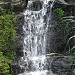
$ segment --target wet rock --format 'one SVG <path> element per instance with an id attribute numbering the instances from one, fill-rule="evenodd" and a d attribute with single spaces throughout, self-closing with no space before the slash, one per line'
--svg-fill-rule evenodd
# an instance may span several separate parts
<path id="1" fill-rule="evenodd" d="M 48 7 L 48 9 L 47 9 L 47 15 L 45 16 L 45 21 L 49 20 L 49 27 L 48 27 L 48 32 L 47 32 L 47 46 L 46 46 L 46 51 L 47 51 L 47 53 L 50 53 L 50 52 L 57 52 L 57 53 L 62 53 L 63 54 L 65 51 L 64 50 L 65 50 L 66 42 L 67 40 L 64 40 L 68 38 L 65 38 L 65 34 L 64 34 L 64 26 L 60 22 L 57 15 L 55 14 L 54 10 L 58 8 L 62 8 L 64 11 L 65 12 L 65 16 L 71 16 L 71 15 L 75 15 L 75 12 L 74 9 L 75 9 L 75 5 L 66 5 L 66 4 L 63 4 L 59 2 L 55 2 L 52 9 L 52 11 L 51 11 L 52 13 L 50 13 L 50 7 Z M 70 35 L 74 35 L 74 33 L 75 31 L 72 30 L 72 33 Z M 51 2 L 49 2 L 49 6 L 51 4 Z M 49 15 L 51 15 L 50 17 Z M 73 25 L 70 25 L 73 26 Z M 72 34 L 73 33 L 73 34 Z M 73 43 L 73 42 L 72 43 Z"/>
<path id="2" fill-rule="evenodd" d="M 13 73 L 12 71 L 13 75 L 18 75 L 16 74 L 22 73 L 26 70 L 25 69 L 20 67 L 19 65 L 13 65 L 11 66 L 12 68 Z"/>
<path id="3" fill-rule="evenodd" d="M 20 56 L 22 57 L 23 55 L 23 50 L 22 52 L 23 48 L 23 39 L 24 37 L 23 28 L 22 28 L 24 24 L 24 17 L 23 13 L 21 13 L 15 16 L 17 17 L 15 17 L 17 20 L 17 30 L 16 28 L 17 32 L 17 56 L 21 57 Z"/>
<path id="4" fill-rule="evenodd" d="M 72 70 L 73 75 L 75 75 L 75 69 Z"/>
<path id="5" fill-rule="evenodd" d="M 12 0 L 8 1 L 0 1 L 0 7 L 4 8 L 5 9 L 9 9 L 15 12 L 19 12 L 23 11 L 26 7 L 28 2 L 28 0 Z"/>
<path id="6" fill-rule="evenodd" d="M 21 49 L 23 48 L 19 47 L 20 48 L 17 48 L 16 54 L 17 52 L 17 57 L 22 57 L 24 54 L 22 50 Z"/>
<path id="7" fill-rule="evenodd" d="M 74 75 L 74 74 L 73 71 L 74 73 L 73 68 L 74 68 L 73 65 L 73 60 L 70 58 L 64 58 L 58 57 L 60 58 L 55 58 L 52 63 L 51 68 L 52 72 L 60 75 Z"/>
<path id="8" fill-rule="evenodd" d="M 38 11 L 42 9 L 43 2 L 41 1 L 33 1 L 32 4 L 27 8 L 30 10 L 34 11 Z"/>
<path id="9" fill-rule="evenodd" d="M 64 29 L 63 26 L 59 23 L 57 18 L 54 12 L 52 12 L 51 15 L 51 17 L 47 17 L 51 19 L 49 22 L 49 25 L 47 35 L 47 48 L 46 49 L 47 53 L 53 52 L 56 51 L 54 52 L 59 53 L 63 51 L 65 49 L 63 49 L 65 44 L 64 37 L 64 31 L 63 33 Z M 50 13 L 49 11 L 47 15 Z M 61 50 L 61 51 L 60 52 L 60 50 Z"/>
<path id="10" fill-rule="evenodd" d="M 30 67 L 28 67 L 29 63 L 28 59 L 26 57 L 24 60 L 24 57 L 19 57 L 17 58 L 12 62 L 11 66 L 13 74 L 13 75 L 17 75 L 21 73 L 25 72 L 25 70 L 29 71 Z"/>
<path id="11" fill-rule="evenodd" d="M 75 0 L 63 0 L 66 2 L 71 5 L 75 5 Z"/>

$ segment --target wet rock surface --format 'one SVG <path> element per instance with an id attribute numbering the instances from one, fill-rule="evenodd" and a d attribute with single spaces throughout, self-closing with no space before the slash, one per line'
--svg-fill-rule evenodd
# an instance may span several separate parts
<path id="1" fill-rule="evenodd" d="M 65 34 L 64 34 L 64 26 L 63 25 L 61 25 L 60 21 L 59 21 L 58 16 L 55 13 L 54 10 L 58 8 L 62 8 L 64 11 L 65 12 L 65 16 L 71 16 L 71 15 L 75 15 L 75 11 L 74 10 L 75 9 L 75 6 L 74 5 L 65 5 L 65 4 L 58 3 L 56 2 L 55 2 L 52 10 L 52 13 L 50 13 L 50 9 L 49 8 L 47 9 L 49 11 L 47 12 L 47 16 L 45 17 L 47 21 L 47 16 L 51 18 L 49 19 L 49 28 L 48 28 L 48 32 L 47 32 L 47 48 L 46 48 L 47 53 L 49 53 L 49 50 L 50 52 L 54 52 L 54 51 L 58 53 L 62 53 L 63 55 L 64 49 L 66 45 L 66 40 L 65 39 L 67 39 L 67 38 L 65 38 Z M 73 33 L 74 31 L 71 32 L 71 35 L 74 35 L 74 33 Z M 49 16 L 51 14 L 51 16 Z M 73 33 L 73 34 L 72 33 Z"/>
<path id="2" fill-rule="evenodd" d="M 75 0 L 63 0 L 66 2 L 71 5 L 75 5 Z"/>
<path id="3" fill-rule="evenodd" d="M 15 12 L 21 12 L 22 11 L 26 8 L 28 0 L 11 0 L 9 1 L 0 1 L 0 7 L 1 7 L 8 10 L 9 9 Z"/>
<path id="4" fill-rule="evenodd" d="M 52 62 L 51 69 L 53 73 L 61 75 L 74 75 L 74 69 L 75 67 L 73 65 L 73 59 L 69 58 L 60 58 L 61 56 L 59 58 L 55 58 Z"/>
<path id="5" fill-rule="evenodd" d="M 49 71 L 47 72 L 52 72 L 52 74 L 53 75 L 75 75 L 75 68 L 73 60 L 75 59 L 69 58 L 65 58 L 65 57 L 61 55 L 62 56 L 59 55 L 57 56 L 46 56 L 45 62 L 44 62 L 43 66 L 44 66 L 42 70 L 39 71 L 45 70 Z M 27 58 L 26 57 L 24 61 L 21 59 L 22 60 L 18 59 L 18 62 L 14 61 L 12 65 L 12 69 L 14 74 L 12 75 L 15 75 L 20 74 L 25 72 L 26 70 L 29 74 L 29 72 L 33 72 L 37 71 L 35 66 L 32 65 L 34 65 L 33 61 Z M 43 63 L 39 63 L 39 68 L 40 66 L 40 65 Z M 39 61 L 38 59 L 37 63 Z M 48 73 L 50 74 L 51 74 L 51 73 Z M 20 61 L 19 62 L 19 60 L 20 60 Z M 18 74 L 16 74 L 16 73 L 17 73 Z M 47 75 L 47 74 L 46 73 L 46 75 Z"/>
<path id="6" fill-rule="evenodd" d="M 17 22 L 17 26 L 18 24 L 17 29 L 17 56 L 21 57 L 20 56 L 22 57 L 24 55 L 22 49 L 23 51 L 23 37 L 24 39 L 23 27 L 22 29 L 24 22 L 24 17 L 23 13 L 21 13 L 16 16 Z"/>
<path id="7" fill-rule="evenodd" d="M 27 8 L 30 10 L 34 11 L 38 11 L 42 9 L 42 5 L 44 3 L 41 1 L 33 1 L 32 4 Z"/>

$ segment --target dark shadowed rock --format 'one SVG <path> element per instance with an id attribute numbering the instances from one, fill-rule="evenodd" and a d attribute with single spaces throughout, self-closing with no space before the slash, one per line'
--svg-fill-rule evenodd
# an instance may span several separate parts
<path id="1" fill-rule="evenodd" d="M 23 73 L 25 70 L 26 69 L 22 68 L 18 65 L 12 65 L 12 69 L 13 73 L 12 71 L 13 75 L 17 75 L 19 73 Z"/>
<path id="2" fill-rule="evenodd" d="M 74 68 L 73 65 L 73 59 L 69 58 L 64 58 L 58 57 L 60 58 L 55 58 L 52 63 L 51 68 L 52 72 L 57 74 L 61 75 L 65 74 L 63 75 L 74 75 L 73 71 L 74 73 L 75 71 L 72 69 Z"/>
<path id="3" fill-rule="evenodd" d="M 54 11 L 54 10 L 58 8 L 62 8 L 65 13 L 65 16 L 68 16 L 75 15 L 75 10 L 74 12 L 75 6 L 75 5 L 67 5 L 56 2 L 55 1 L 53 8 L 51 12 L 53 13 L 50 13 L 50 6 L 47 10 L 47 16 L 46 14 L 45 19 L 46 21 L 48 17 L 49 19 L 48 18 L 49 22 L 49 25 L 47 35 L 47 47 L 46 45 L 47 48 L 46 49 L 47 53 L 54 52 L 54 51 L 58 53 L 63 53 L 66 46 L 66 39 L 68 38 L 65 38 L 64 29 L 64 27 L 60 22 L 58 18 L 58 17 Z M 74 32 L 72 29 L 73 34 L 70 35 L 74 35 L 75 30 Z M 49 2 L 49 6 L 50 4 L 52 2 Z M 51 16 L 48 15 L 52 14 L 51 15 Z M 71 26 L 73 26 L 72 24 Z"/>
<path id="4" fill-rule="evenodd" d="M 63 0 L 66 2 L 71 5 L 75 5 L 75 0 Z"/>
<path id="5" fill-rule="evenodd" d="M 26 7 L 28 2 L 28 0 L 12 0 L 8 1 L 0 1 L 0 7 L 4 8 L 5 9 L 9 9 L 15 12 L 19 12 L 23 11 Z"/>
<path id="6" fill-rule="evenodd" d="M 32 3 L 28 8 L 28 9 L 33 11 L 37 11 L 41 10 L 43 2 L 41 1 L 33 1 Z"/>
<path id="7" fill-rule="evenodd" d="M 23 13 L 21 13 L 16 16 L 17 22 L 17 56 L 21 56 L 22 58 L 23 54 L 23 50 L 22 52 L 23 48 L 23 39 L 24 37 L 23 28 L 22 28 L 24 24 L 24 17 Z"/>

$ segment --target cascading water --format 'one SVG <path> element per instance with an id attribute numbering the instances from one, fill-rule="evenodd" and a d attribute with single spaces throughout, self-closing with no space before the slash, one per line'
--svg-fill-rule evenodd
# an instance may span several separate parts
<path id="1" fill-rule="evenodd" d="M 23 27 L 24 34 L 24 38 L 23 51 L 24 55 L 25 56 L 21 57 L 21 59 L 19 63 L 20 67 L 23 68 L 24 68 L 24 73 L 20 74 L 17 75 L 36 75 L 34 74 L 39 75 L 47 75 L 46 72 L 47 74 L 47 69 L 45 68 L 46 66 L 46 55 L 45 57 L 46 53 L 46 38 L 47 40 L 46 35 L 48 28 L 48 24 L 50 16 L 47 20 L 47 22 L 45 22 L 44 17 L 45 16 L 46 16 L 48 6 L 49 8 L 50 6 L 50 10 L 51 10 L 53 6 L 54 0 L 42 0 L 38 1 L 39 0 L 33 1 L 35 0 L 29 0 L 28 3 L 27 9 L 25 10 L 24 15 L 25 21 Z M 50 5 L 47 4 L 49 3 L 47 2 L 52 1 Z M 50 73 L 50 75 L 54 75 L 52 74 Z M 39 3 L 37 2 L 40 2 L 40 6 Z M 38 6 L 37 4 L 38 3 Z"/>

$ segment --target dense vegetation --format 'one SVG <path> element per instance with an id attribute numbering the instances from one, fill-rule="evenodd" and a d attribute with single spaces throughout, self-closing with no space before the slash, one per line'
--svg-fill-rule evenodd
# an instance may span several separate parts
<path id="1" fill-rule="evenodd" d="M 62 36 L 66 38 L 65 39 L 66 44 L 64 49 L 67 50 L 64 52 L 68 52 L 65 54 L 72 54 L 73 56 L 74 51 L 73 50 L 75 47 L 75 42 L 74 44 L 75 39 L 74 41 L 75 35 L 74 31 L 75 27 L 75 24 L 74 26 L 75 22 L 75 16 L 74 15 L 70 16 L 66 16 L 65 14 L 66 12 L 61 8 L 56 8 L 54 11 L 58 17 L 58 19 L 60 23 L 60 25 L 62 25 L 64 29 L 64 36 Z"/>
<path id="2" fill-rule="evenodd" d="M 5 10 L 1 8 L 0 9 L 0 75 L 11 75 L 12 71 L 11 73 L 11 64 L 12 60 L 16 57 L 16 37 L 17 39 L 16 34 L 16 26 L 15 13 L 10 11 Z"/>

